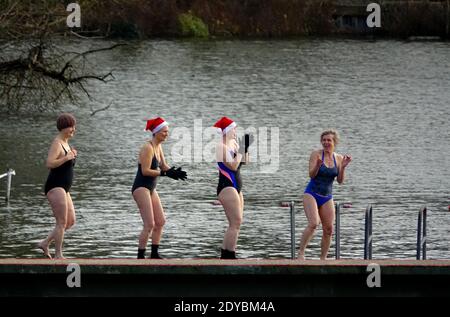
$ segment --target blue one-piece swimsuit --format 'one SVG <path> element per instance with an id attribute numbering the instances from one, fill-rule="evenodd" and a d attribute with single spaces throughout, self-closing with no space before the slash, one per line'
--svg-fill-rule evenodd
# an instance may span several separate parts
<path id="1" fill-rule="evenodd" d="M 240 194 L 242 187 L 242 181 L 240 173 L 240 169 L 242 162 L 239 165 L 236 171 L 234 171 L 229 168 L 222 162 L 218 162 L 219 176 L 219 182 L 217 188 L 217 196 L 221 191 L 221 190 L 227 187 L 234 187 Z M 236 156 L 236 152 L 230 151 L 230 154 L 234 157 Z"/>
<path id="2" fill-rule="evenodd" d="M 304 192 L 314 197 L 316 201 L 319 208 L 328 201 L 333 198 L 332 195 L 332 187 L 334 179 L 338 176 L 338 170 L 335 156 L 333 153 L 334 167 L 328 168 L 323 162 L 320 167 L 316 177 L 312 178 L 308 184 Z M 324 152 L 322 152 L 322 161 L 324 161 Z"/>

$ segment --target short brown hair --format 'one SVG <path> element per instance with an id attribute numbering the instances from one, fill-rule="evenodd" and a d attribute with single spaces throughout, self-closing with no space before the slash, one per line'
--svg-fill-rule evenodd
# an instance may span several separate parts
<path id="1" fill-rule="evenodd" d="M 60 131 L 66 128 L 75 126 L 76 125 L 76 121 L 75 117 L 71 114 L 67 113 L 63 113 L 58 116 L 56 124 L 57 124 L 57 129 Z"/>
<path id="2" fill-rule="evenodd" d="M 340 139 L 339 135 L 337 131 L 333 129 L 329 129 L 324 131 L 321 133 L 320 141 L 322 141 L 323 136 L 330 134 L 333 135 L 334 144 L 335 146 L 339 143 Z"/>

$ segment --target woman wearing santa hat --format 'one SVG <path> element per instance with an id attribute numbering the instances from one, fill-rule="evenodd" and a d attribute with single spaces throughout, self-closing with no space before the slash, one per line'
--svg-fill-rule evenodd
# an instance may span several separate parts
<path id="1" fill-rule="evenodd" d="M 221 259 L 236 259 L 235 253 L 240 227 L 243 217 L 244 201 L 242 191 L 242 182 L 240 172 L 240 168 L 243 163 L 248 160 L 248 154 L 244 154 L 240 153 L 240 147 L 236 140 L 236 123 L 227 117 L 221 117 L 213 126 L 219 129 L 222 135 L 221 142 L 217 145 L 216 156 L 219 172 L 219 181 L 217 189 L 218 198 L 224 208 L 229 224 L 225 234 L 221 251 Z"/>
<path id="2" fill-rule="evenodd" d="M 138 160 L 138 167 L 137 172 L 132 189 L 132 194 L 140 211 L 143 222 L 143 229 L 139 237 L 138 255 L 137 259 L 144 259 L 148 241 L 151 235 L 152 243 L 151 258 L 156 259 L 161 259 L 158 252 L 163 227 L 165 223 L 165 217 L 159 196 L 156 190 L 157 178 L 160 176 L 167 176 L 176 180 L 186 180 L 186 172 L 182 171 L 181 168 L 175 169 L 175 167 L 170 168 L 165 160 L 161 144 L 167 139 L 169 132 L 168 124 L 161 116 L 147 121 L 146 129 L 152 132 L 153 138 L 147 142 L 141 147 Z"/>
<path id="3" fill-rule="evenodd" d="M 311 179 L 304 192 L 303 199 L 304 210 L 308 220 L 308 224 L 302 235 L 298 257 L 299 260 L 304 260 L 305 249 L 312 238 L 316 229 L 321 222 L 322 224 L 323 234 L 322 238 L 320 259 L 325 261 L 330 247 L 333 228 L 333 224 L 335 219 L 335 211 L 332 193 L 332 185 L 336 177 L 339 184 L 344 182 L 346 166 L 352 161 L 352 157 L 348 155 L 341 155 L 334 152 L 335 148 L 339 141 L 339 136 L 337 131 L 331 129 L 322 132 L 320 139 L 322 145 L 322 149 L 313 151 L 310 156 L 309 167 L 309 175 Z"/>

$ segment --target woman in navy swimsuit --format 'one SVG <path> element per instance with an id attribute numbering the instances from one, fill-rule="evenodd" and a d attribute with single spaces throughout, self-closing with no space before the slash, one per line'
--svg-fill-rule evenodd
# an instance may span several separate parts
<path id="1" fill-rule="evenodd" d="M 71 187 L 73 179 L 73 169 L 77 155 L 77 151 L 69 146 L 68 141 L 74 135 L 76 128 L 76 121 L 73 115 L 65 113 L 57 117 L 57 129 L 60 131 L 53 141 L 49 150 L 46 165 L 50 170 L 45 186 L 44 190 L 53 212 L 56 222 L 54 230 L 50 232 L 47 238 L 38 243 L 37 247 L 41 249 L 46 257 L 52 258 L 49 252 L 49 245 L 54 239 L 55 243 L 55 259 L 63 259 L 62 247 L 65 231 L 72 227 L 75 223 L 75 212 L 72 200 L 69 191 Z"/>
<path id="2" fill-rule="evenodd" d="M 323 235 L 322 238 L 320 259 L 325 261 L 330 247 L 335 217 L 335 212 L 332 194 L 332 185 L 336 177 L 339 184 L 343 183 L 345 176 L 345 169 L 352 160 L 351 156 L 334 153 L 334 150 L 339 141 L 338 133 L 334 130 L 326 130 L 321 135 L 322 150 L 313 151 L 310 157 L 309 166 L 309 175 L 311 179 L 304 192 L 303 200 L 304 208 L 308 221 L 308 226 L 304 231 L 301 239 L 298 260 L 304 260 L 305 249 L 312 238 L 317 227 L 322 222 Z"/>
<path id="3" fill-rule="evenodd" d="M 221 259 L 236 259 L 236 249 L 239 232 L 243 217 L 244 201 L 242 191 L 242 182 L 240 172 L 241 165 L 248 161 L 248 154 L 239 153 L 239 146 L 236 140 L 236 123 L 227 117 L 223 117 L 215 123 L 214 127 L 219 128 L 222 135 L 222 139 L 216 150 L 216 157 L 219 173 L 219 180 L 217 188 L 217 192 L 218 198 L 224 208 L 229 224 L 224 237 L 221 252 Z"/>

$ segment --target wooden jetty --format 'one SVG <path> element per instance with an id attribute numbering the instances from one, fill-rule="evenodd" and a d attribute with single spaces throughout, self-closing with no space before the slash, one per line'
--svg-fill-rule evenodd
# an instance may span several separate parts
<path id="1" fill-rule="evenodd" d="M 303 261 L 291 260 L 268 260 L 246 259 L 239 260 L 193 259 L 146 260 L 124 259 L 70 259 L 60 260 L 38 259 L 0 259 L 0 296 L 140 296 L 163 297 L 279 297 L 338 296 L 450 296 L 450 260 L 330 260 L 326 261 L 312 260 Z M 371 264 L 377 264 L 379 269 L 379 287 L 370 287 L 367 281 L 371 280 L 375 271 L 367 268 Z M 78 266 L 80 287 L 69 287 L 67 282 L 75 271 L 69 269 Z"/>

